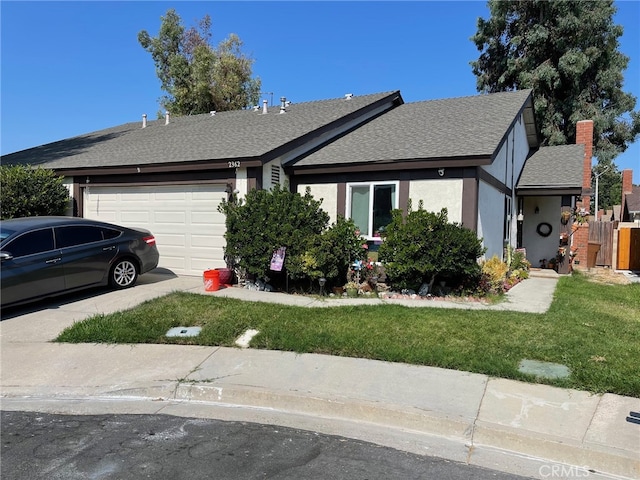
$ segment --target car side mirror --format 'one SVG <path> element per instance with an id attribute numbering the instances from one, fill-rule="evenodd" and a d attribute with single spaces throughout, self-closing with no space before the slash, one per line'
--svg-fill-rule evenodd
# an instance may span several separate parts
<path id="1" fill-rule="evenodd" d="M 5 261 L 13 259 L 13 255 L 11 253 L 3 251 L 0 251 L 0 261 L 4 262 Z"/>

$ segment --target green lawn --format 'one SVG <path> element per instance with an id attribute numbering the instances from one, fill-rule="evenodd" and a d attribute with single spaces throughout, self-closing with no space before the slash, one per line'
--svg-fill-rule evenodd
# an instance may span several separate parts
<path id="1" fill-rule="evenodd" d="M 552 306 L 545 315 L 502 311 L 417 308 L 389 305 L 309 308 L 252 302 L 196 294 L 176 293 L 147 302 L 130 310 L 108 315 L 97 315 L 63 330 L 57 342 L 121 343 L 170 343 L 233 346 L 236 338 L 249 328 L 260 330 L 250 345 L 254 348 L 319 353 L 435 366 L 578 389 L 640 397 L 640 284 L 624 285 L 604 285 L 591 282 L 582 274 L 560 278 Z M 517 366 L 523 358 L 564 364 L 571 369 L 571 377 L 560 380 L 545 380 L 520 373 Z M 189 338 L 163 336 L 174 326 L 202 326 L 201 335 Z"/>

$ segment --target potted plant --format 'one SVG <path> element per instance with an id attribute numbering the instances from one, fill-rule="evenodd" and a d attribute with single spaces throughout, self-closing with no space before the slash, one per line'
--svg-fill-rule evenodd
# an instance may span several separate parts
<path id="1" fill-rule="evenodd" d="M 345 286 L 345 290 L 346 292 L 348 297 L 352 297 L 353 298 L 358 296 L 359 286 L 355 281 L 349 281 Z"/>

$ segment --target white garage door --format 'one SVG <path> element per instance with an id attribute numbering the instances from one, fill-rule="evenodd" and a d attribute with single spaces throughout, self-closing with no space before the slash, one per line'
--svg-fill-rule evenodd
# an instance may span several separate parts
<path id="1" fill-rule="evenodd" d="M 217 207 L 226 195 L 224 185 L 177 185 L 175 186 L 113 187 L 87 187 L 84 193 L 84 217 L 100 220 L 125 226 L 146 228 L 154 234 L 160 254 L 159 266 L 170 270 L 177 274 L 201 276 L 204 270 L 225 266 L 223 256 L 225 225 L 225 216 L 217 211 Z"/>

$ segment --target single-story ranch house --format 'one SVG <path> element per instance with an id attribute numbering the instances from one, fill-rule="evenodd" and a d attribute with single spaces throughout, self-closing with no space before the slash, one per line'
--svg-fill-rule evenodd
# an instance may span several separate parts
<path id="1" fill-rule="evenodd" d="M 533 265 L 558 253 L 562 211 L 572 209 L 580 200 L 588 206 L 591 170 L 592 121 L 578 122 L 578 145 L 540 148 L 539 132 L 534 119 L 532 91 L 520 91 L 406 103 L 398 91 L 292 104 L 282 97 L 280 106 L 261 105 L 251 109 L 162 119 L 130 123 L 2 156 L 3 165 L 24 164 L 51 169 L 64 176 L 73 198 L 73 215 L 147 228 L 155 234 L 161 257 L 160 265 L 178 274 L 201 275 L 204 270 L 223 266 L 225 218 L 217 209 L 221 200 L 235 193 L 241 197 L 251 189 L 268 189 L 278 183 L 303 194 L 307 186 L 334 220 L 341 214 L 354 219 L 364 236 L 372 243 L 394 208 L 417 207 L 420 201 L 430 211 L 448 210 L 449 219 L 477 232 L 487 249 L 486 257 L 502 256 L 505 245 L 524 248 Z"/>

